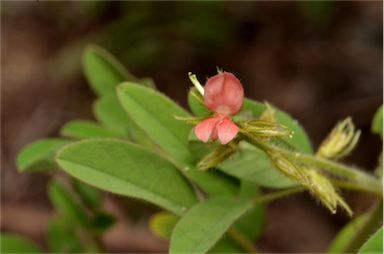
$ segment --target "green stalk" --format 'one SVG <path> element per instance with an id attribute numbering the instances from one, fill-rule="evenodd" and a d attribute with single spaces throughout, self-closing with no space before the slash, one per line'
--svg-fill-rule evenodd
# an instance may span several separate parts
<path id="1" fill-rule="evenodd" d="M 246 141 L 264 151 L 264 152 L 271 151 L 280 153 L 294 160 L 299 161 L 303 164 L 310 166 L 317 170 L 320 170 L 327 173 L 337 180 L 334 180 L 337 186 L 343 188 L 363 191 L 371 193 L 381 197 L 382 195 L 382 184 L 380 180 L 371 175 L 366 173 L 362 170 L 329 160 L 311 155 L 285 149 L 258 140 L 248 134 L 243 132 L 243 136 Z"/>

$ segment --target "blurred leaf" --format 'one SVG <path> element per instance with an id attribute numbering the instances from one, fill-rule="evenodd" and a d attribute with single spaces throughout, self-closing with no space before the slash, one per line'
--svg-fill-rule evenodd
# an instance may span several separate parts
<path id="1" fill-rule="evenodd" d="M 226 235 L 224 235 L 209 251 L 208 253 L 243 253 L 244 251 L 244 250 L 240 248 L 237 244 Z"/>
<path id="2" fill-rule="evenodd" d="M 155 146 L 150 139 L 136 124 L 128 115 L 123 108 L 120 103 L 116 95 L 111 95 L 107 96 L 104 96 L 100 98 L 94 103 L 93 108 L 94 114 L 97 119 L 104 125 L 108 128 L 112 130 L 122 136 L 127 136 L 134 142 L 149 148 L 154 148 Z"/>
<path id="3" fill-rule="evenodd" d="M 383 106 L 381 106 L 376 112 L 373 119 L 371 127 L 371 131 L 376 134 L 383 135 Z"/>
<path id="4" fill-rule="evenodd" d="M 94 234 L 99 235 L 103 234 L 103 233 L 109 229 L 115 224 L 116 220 L 112 215 L 102 212 L 98 212 L 91 221 L 90 228 L 89 228 Z"/>
<path id="5" fill-rule="evenodd" d="M 65 186 L 57 181 L 51 181 L 48 185 L 48 195 L 52 203 L 59 212 L 72 223 L 86 227 L 89 225 L 89 220 L 84 210 L 76 196 L 69 191 Z"/>
<path id="6" fill-rule="evenodd" d="M 151 89 L 132 83 L 125 83 L 118 86 L 118 93 L 120 101 L 127 112 L 140 128 L 160 147 L 171 157 L 170 159 L 177 164 L 184 174 L 194 181 L 205 191 L 210 194 L 224 195 L 225 194 L 234 194 L 237 188 L 235 184 L 221 174 L 216 172 L 202 172 L 197 170 L 193 164 L 193 158 L 187 146 L 188 137 L 192 127 L 181 121 L 175 119 L 175 116 L 184 117 L 190 116 L 187 112 L 175 103 L 165 96 Z"/>
<path id="7" fill-rule="evenodd" d="M 78 139 L 82 139 L 100 137 L 116 137 L 120 136 L 116 133 L 112 131 L 106 129 L 94 122 L 82 120 L 75 120 L 65 124 L 61 129 L 60 132 L 61 135 L 66 137 Z"/>
<path id="8" fill-rule="evenodd" d="M 358 217 L 357 217 L 350 222 L 340 230 L 336 236 L 337 237 L 334 237 L 332 242 L 328 249 L 327 253 L 346 253 L 348 248 L 351 243 L 360 232 L 362 228 L 366 222 L 368 218 L 369 214 L 364 214 Z"/>
<path id="9" fill-rule="evenodd" d="M 217 197 L 198 204 L 190 209 L 179 221 L 176 225 L 171 237 L 170 248 L 170 253 L 205 253 L 219 240 L 230 226 L 242 215 L 252 207 L 252 203 L 250 200 L 236 199 L 229 197 Z"/>
<path id="10" fill-rule="evenodd" d="M 100 208 L 102 200 L 102 193 L 98 190 L 92 186 L 91 186 L 76 179 L 73 179 L 73 185 L 74 189 L 77 193 L 83 202 L 86 206 L 92 209 L 96 209 Z"/>
<path id="11" fill-rule="evenodd" d="M 84 73 L 91 87 L 98 95 L 115 94 L 115 87 L 120 83 L 126 81 L 138 81 L 133 75 L 129 73 L 121 63 L 109 53 L 101 47 L 94 45 L 90 45 L 84 50 L 83 63 L 83 67 Z"/>
<path id="12" fill-rule="evenodd" d="M 378 231 L 371 236 L 363 245 L 360 249 L 358 253 L 363 254 L 382 254 L 383 252 L 383 228 L 381 227 Z"/>
<path id="13" fill-rule="evenodd" d="M 256 147 L 252 147 L 246 144 L 242 144 L 241 148 L 230 158 L 219 165 L 218 164 L 218 168 L 225 173 L 244 180 L 250 181 L 264 187 L 273 188 L 284 188 L 293 186 L 297 184 L 284 175 L 274 168 L 268 156 L 262 151 Z"/>
<path id="14" fill-rule="evenodd" d="M 174 228 L 174 227 L 179 219 L 179 217 L 172 214 L 168 212 L 163 211 L 157 213 L 152 216 L 149 222 L 149 226 L 152 232 L 157 236 L 164 239 L 169 239 Z"/>
<path id="15" fill-rule="evenodd" d="M 286 113 L 274 107 L 273 107 L 276 111 L 276 117 L 279 123 L 287 127 L 294 132 L 293 137 L 284 139 L 285 141 L 303 152 L 312 153 L 313 151 L 311 143 L 304 129 L 300 126 L 298 122 L 291 117 Z M 250 111 L 254 117 L 259 117 L 267 108 L 265 104 L 249 99 L 245 98 L 243 106 L 241 111 Z M 188 96 L 188 100 L 189 106 L 194 115 L 199 116 L 206 116 L 209 112 L 205 109 L 204 105 L 195 98 L 192 94 L 195 89 L 191 89 Z"/>
<path id="16" fill-rule="evenodd" d="M 93 110 L 94 114 L 98 121 L 104 125 L 108 128 L 123 136 L 130 136 L 130 130 L 136 127 L 134 122 L 130 118 L 124 110 L 118 100 L 116 95 L 110 95 L 108 96 L 104 96 L 100 98 L 95 102 L 93 106 Z"/>
<path id="17" fill-rule="evenodd" d="M 62 139 L 42 139 L 30 144 L 23 148 L 23 150 L 17 155 L 16 162 L 18 170 L 22 172 L 27 171 L 45 170 L 54 169 L 58 167 L 54 160 L 54 156 L 59 149 L 65 145 L 70 143 L 70 141 Z"/>
<path id="18" fill-rule="evenodd" d="M 81 242 L 73 228 L 69 222 L 63 218 L 59 217 L 51 220 L 49 224 L 48 235 L 47 234 L 49 248 L 52 253 L 79 253 L 84 251 Z"/>
<path id="19" fill-rule="evenodd" d="M 109 191 L 117 194 L 139 198 L 146 200 L 162 207 L 177 214 L 182 214 L 184 210 L 193 205 L 197 202 L 195 194 L 191 186 L 183 177 L 172 164 L 156 154 L 148 150 L 129 142 L 105 139 L 92 139 L 94 140 L 80 141 L 66 147 L 60 151 L 57 157 L 57 161 L 64 170 L 71 175 L 85 182 L 103 190 Z"/>
<path id="20" fill-rule="evenodd" d="M 3 253 L 42 253 L 42 252 L 38 246 L 38 245 L 31 241 L 15 234 L 4 233 L 0 233 L 0 252 Z"/>

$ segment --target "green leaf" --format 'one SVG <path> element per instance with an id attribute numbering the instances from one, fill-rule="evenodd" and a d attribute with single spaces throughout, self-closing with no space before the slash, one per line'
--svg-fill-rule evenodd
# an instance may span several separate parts
<path id="1" fill-rule="evenodd" d="M 179 219 L 179 217 L 165 211 L 164 211 L 156 213 L 152 216 L 149 222 L 149 226 L 152 232 L 157 236 L 164 239 L 169 239 L 174 228 L 176 224 Z"/>
<path id="2" fill-rule="evenodd" d="M 1 233 L 0 236 L 0 252 L 3 253 L 42 253 L 42 252 L 38 246 L 38 245 L 31 241 L 20 236 L 13 234 L 5 233 Z"/>
<path id="3" fill-rule="evenodd" d="M 84 251 L 82 245 L 82 244 L 70 222 L 69 222 L 64 218 L 59 217 L 52 219 L 49 223 L 48 233 L 47 235 L 49 248 L 52 253 L 80 253 Z"/>
<path id="4" fill-rule="evenodd" d="M 18 154 L 16 159 L 16 163 L 18 170 L 22 172 L 26 171 L 47 170 L 54 169 L 58 167 L 54 160 L 54 156 L 59 149 L 65 145 L 70 143 L 70 141 L 62 139 L 42 139 L 30 144 L 23 148 L 23 150 Z"/>
<path id="5" fill-rule="evenodd" d="M 80 202 L 75 195 L 68 190 L 65 186 L 57 181 L 51 181 L 48 186 L 48 195 L 52 203 L 61 214 L 72 223 L 86 227 L 89 225 L 89 220 Z"/>
<path id="6" fill-rule="evenodd" d="M 359 253 L 364 254 L 379 254 L 383 253 L 383 229 L 382 227 L 368 239 L 367 242 L 365 242 L 361 248 L 360 247 Z"/>
<path id="7" fill-rule="evenodd" d="M 98 188 L 118 194 L 139 198 L 149 201 L 177 214 L 182 214 L 189 207 L 193 205 L 197 202 L 195 194 L 191 186 L 171 163 L 147 149 L 138 146 L 132 143 L 117 140 L 103 139 L 94 139 L 74 143 L 62 149 L 59 153 L 56 159 L 60 166 L 69 174 L 85 182 Z"/>
<path id="8" fill-rule="evenodd" d="M 105 50 L 100 47 L 95 45 L 87 46 L 84 51 L 83 60 L 83 67 L 84 73 L 91 87 L 98 95 L 115 94 L 115 87 L 120 83 L 126 81 L 137 81 L 137 79 L 125 69 L 125 68 L 118 60 Z"/>
<path id="9" fill-rule="evenodd" d="M 88 207 L 92 209 L 96 209 L 100 208 L 102 200 L 102 195 L 100 191 L 95 188 L 76 179 L 73 179 L 73 184 L 72 184 L 74 189 L 81 199 L 84 204 Z"/>
<path id="10" fill-rule="evenodd" d="M 188 137 L 192 127 L 181 121 L 175 119 L 175 116 L 186 117 L 190 115 L 187 112 L 175 103 L 165 96 L 151 89 L 132 83 L 125 83 L 118 86 L 118 93 L 120 101 L 124 108 L 140 128 L 160 147 L 169 155 L 171 160 L 191 179 L 195 182 L 205 191 L 210 194 L 222 195 L 225 194 L 235 194 L 237 187 L 234 182 L 217 172 L 202 172 L 197 170 L 193 163 L 193 158 L 187 146 Z"/>
<path id="11" fill-rule="evenodd" d="M 250 239 L 254 240 L 260 236 L 264 227 L 265 221 L 265 207 L 261 204 L 257 204 L 247 212 L 234 224 L 234 228 L 235 228 L 245 236 Z M 260 188 L 253 183 L 248 181 L 242 181 L 239 196 L 243 198 L 247 198 L 251 200 L 263 193 L 261 193 Z"/>
<path id="12" fill-rule="evenodd" d="M 172 157 L 178 161 L 189 162 L 191 158 L 191 156 L 187 148 L 187 138 L 192 127 L 181 121 L 175 119 L 175 116 L 187 117 L 188 113 L 167 97 L 151 89 L 132 83 L 125 83 L 118 86 L 118 93 L 120 101 L 125 109 L 131 117 L 138 125 L 142 129 L 148 134 L 151 139 L 161 147 Z"/>
<path id="13" fill-rule="evenodd" d="M 236 243 L 225 235 L 209 250 L 209 253 L 242 253 L 245 251 L 239 247 Z"/>
<path id="14" fill-rule="evenodd" d="M 331 244 L 328 249 L 327 253 L 346 253 L 348 248 L 351 243 L 359 233 L 369 217 L 369 214 L 364 214 L 354 219 L 341 229 L 333 240 Z"/>
<path id="15" fill-rule="evenodd" d="M 381 106 L 376 112 L 373 119 L 371 127 L 371 131 L 376 134 L 383 135 L 383 106 Z"/>
<path id="16" fill-rule="evenodd" d="M 229 175 L 245 180 L 250 181 L 264 187 L 273 188 L 285 188 L 293 186 L 297 184 L 291 180 L 274 168 L 268 156 L 264 152 L 257 148 L 250 146 L 246 144 L 242 144 L 241 149 L 238 150 L 234 156 L 217 166 L 219 169 Z"/>
<path id="17" fill-rule="evenodd" d="M 115 217 L 112 216 L 112 215 L 102 212 L 98 212 L 92 219 L 89 229 L 96 235 L 101 235 L 104 233 L 114 225 L 116 221 Z"/>
<path id="18" fill-rule="evenodd" d="M 252 201 L 240 199 L 235 199 L 231 197 L 216 197 L 199 204 L 190 209 L 180 220 L 176 225 L 171 237 L 170 249 L 170 253 L 205 253 L 219 240 L 230 226 L 242 215 L 252 207 Z"/>
<path id="19" fill-rule="evenodd" d="M 106 129 L 94 122 L 82 120 L 75 120 L 65 124 L 60 131 L 61 135 L 66 137 L 78 139 L 82 139 L 100 137 L 116 137 L 120 136 L 116 133 L 112 131 Z"/>
<path id="20" fill-rule="evenodd" d="M 126 136 L 127 137 L 134 142 L 149 148 L 155 148 L 155 146 L 150 139 L 136 124 L 129 116 L 120 103 L 116 95 L 108 95 L 100 98 L 94 103 L 93 108 L 94 114 L 97 120 L 103 125 L 107 128 L 122 136 Z"/>
<path id="21" fill-rule="evenodd" d="M 117 97 L 113 94 L 114 95 L 104 96 L 99 98 L 93 105 L 93 110 L 94 114 L 98 121 L 104 125 L 108 128 L 123 136 L 130 136 L 130 130 L 136 127 L 134 122 L 130 118 L 124 110 L 119 102 Z"/>

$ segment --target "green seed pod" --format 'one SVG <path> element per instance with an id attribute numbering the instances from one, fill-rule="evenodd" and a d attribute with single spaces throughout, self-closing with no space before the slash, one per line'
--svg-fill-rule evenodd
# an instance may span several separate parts
<path id="1" fill-rule="evenodd" d="M 237 151 L 238 147 L 238 142 L 234 141 L 226 145 L 219 146 L 206 156 L 197 164 L 197 168 L 200 170 L 207 170 L 216 166 L 226 160 L 230 157 Z"/>
<path id="2" fill-rule="evenodd" d="M 262 138 L 279 137 L 291 137 L 294 133 L 291 131 L 286 127 L 278 123 L 261 120 L 248 120 L 246 121 L 240 122 L 239 124 L 243 132 L 249 133 L 255 136 L 262 137 Z"/>

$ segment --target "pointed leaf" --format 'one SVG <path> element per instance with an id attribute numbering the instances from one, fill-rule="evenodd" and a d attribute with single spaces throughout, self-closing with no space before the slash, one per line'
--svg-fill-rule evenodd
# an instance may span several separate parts
<path id="1" fill-rule="evenodd" d="M 17 166 L 18 170 L 23 172 L 25 171 L 48 170 L 57 168 L 57 165 L 54 160 L 54 156 L 59 149 L 65 145 L 70 143 L 70 141 L 62 139 L 43 139 L 27 145 L 18 155 L 16 161 Z"/>
<path id="2" fill-rule="evenodd" d="M 383 228 L 381 227 L 378 231 L 371 236 L 363 245 L 360 249 L 358 253 L 361 254 L 382 254 L 383 252 Z"/>
<path id="3" fill-rule="evenodd" d="M 121 103 L 130 116 L 145 133 L 160 147 L 169 155 L 171 160 L 177 164 L 184 172 L 187 176 L 195 182 L 205 191 L 210 194 L 216 194 L 220 195 L 227 194 L 232 194 L 236 192 L 236 185 L 230 179 L 226 178 L 221 174 L 216 172 L 203 172 L 199 171 L 194 167 L 193 158 L 187 146 L 188 137 L 192 127 L 183 122 L 176 119 L 175 116 L 184 117 L 189 116 L 187 112 L 175 103 L 165 96 L 151 89 L 132 83 L 125 83 L 118 86 L 118 95 Z"/>
<path id="4" fill-rule="evenodd" d="M 13 234 L 1 233 L 0 236 L 0 252 L 3 253 L 42 253 L 42 252 L 38 246 L 33 242 L 20 236 Z"/>
<path id="5" fill-rule="evenodd" d="M 118 60 L 105 50 L 100 47 L 95 45 L 91 45 L 86 48 L 84 52 L 83 61 L 83 67 L 84 73 L 91 87 L 98 95 L 115 94 L 115 87 L 120 83 L 126 81 L 137 81 L 137 79 L 125 69 L 125 68 Z"/>
<path id="6" fill-rule="evenodd" d="M 205 253 L 219 240 L 231 225 L 243 214 L 253 206 L 251 200 L 234 199 L 231 197 L 216 197 L 218 198 L 213 198 L 197 205 L 190 209 L 180 220 L 176 225 L 171 237 L 170 249 L 170 253 Z"/>
<path id="7" fill-rule="evenodd" d="M 116 133 L 112 131 L 106 129 L 94 122 L 82 120 L 75 120 L 65 124 L 61 129 L 60 132 L 61 135 L 70 138 L 81 139 L 99 137 L 116 137 L 120 136 Z"/>
<path id="8" fill-rule="evenodd" d="M 194 205 L 197 201 L 193 189 L 172 164 L 156 154 L 146 149 L 129 142 L 106 139 L 95 139 L 78 142 L 68 146 L 59 152 L 57 157 L 57 161 L 64 170 L 71 175 L 89 184 L 101 189 L 122 195 L 140 198 L 151 202 L 177 214 L 181 214 L 185 209 Z"/>

